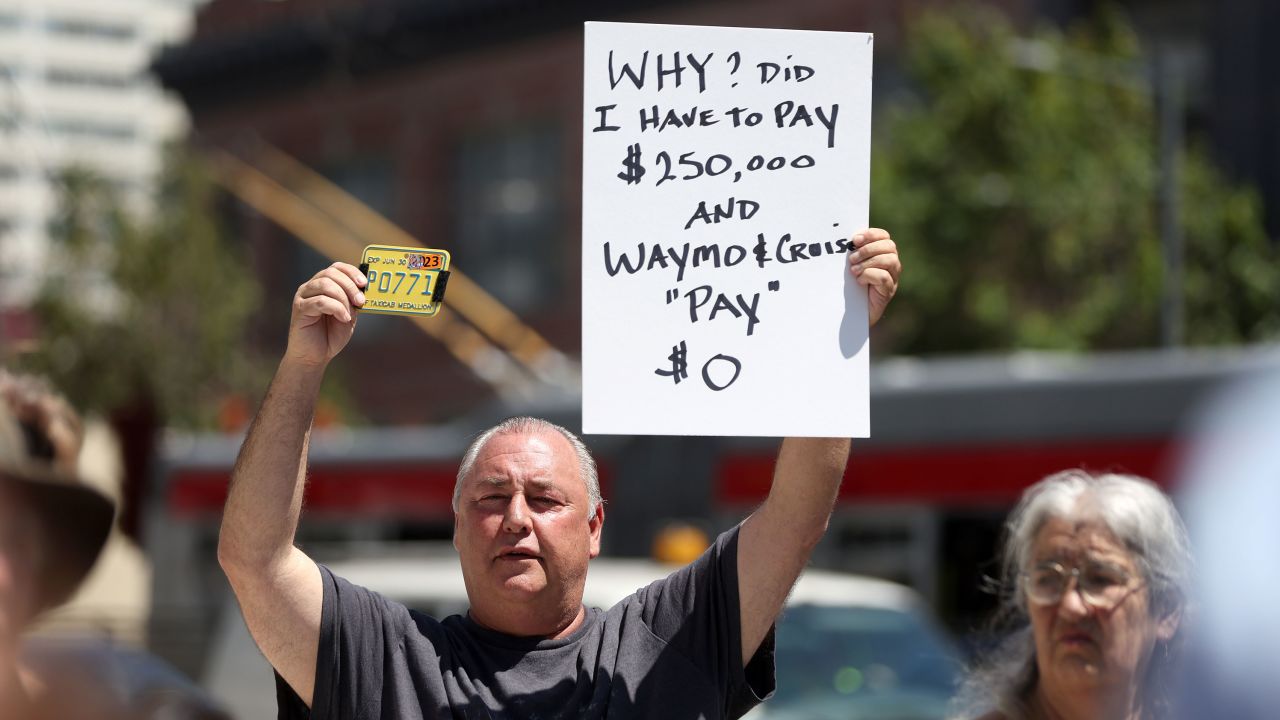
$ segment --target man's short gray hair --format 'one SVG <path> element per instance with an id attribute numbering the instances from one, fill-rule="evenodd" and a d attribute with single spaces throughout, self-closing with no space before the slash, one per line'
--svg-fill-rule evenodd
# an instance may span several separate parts
<path id="1" fill-rule="evenodd" d="M 463 483 L 472 470 L 480 451 L 489 440 L 498 435 L 515 434 L 532 434 L 542 432 L 557 432 L 567 440 L 575 452 L 580 476 L 587 490 L 589 505 L 589 515 L 594 515 L 597 508 L 602 502 L 596 463 L 589 450 L 579 437 L 564 427 L 543 419 L 524 416 L 508 418 L 479 434 L 464 452 L 457 474 L 452 502 L 453 511 L 458 511 Z"/>
<path id="2" fill-rule="evenodd" d="M 1037 682 L 1036 651 L 1025 596 L 1019 576 L 1027 567 L 1036 536 L 1049 519 L 1100 521 L 1131 554 L 1149 590 L 1151 616 L 1163 616 L 1184 607 L 1192 569 L 1189 535 L 1171 499 L 1149 481 L 1138 476 L 1118 474 L 1093 474 L 1075 468 L 1048 476 L 1027 490 L 1007 520 L 1001 554 L 1000 604 L 995 623 L 1010 634 L 986 657 L 981 659 L 965 682 L 953 706 L 954 717 L 976 717 L 996 708 L 1009 717 L 1025 717 L 1029 694 Z M 1168 643 L 1158 642 L 1140 691 L 1144 696 L 1144 705 L 1150 717 L 1165 717 L 1169 707 L 1167 673 L 1176 663 L 1176 651 L 1180 645 L 1181 633 Z"/>

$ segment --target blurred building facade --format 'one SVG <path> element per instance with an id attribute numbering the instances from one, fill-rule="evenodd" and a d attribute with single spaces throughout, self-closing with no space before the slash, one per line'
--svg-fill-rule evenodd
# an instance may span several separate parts
<path id="1" fill-rule="evenodd" d="M 1208 143 L 1218 164 L 1234 179 L 1255 186 L 1263 199 L 1267 231 L 1274 242 L 1280 239 L 1280 99 L 1273 69 L 1280 66 L 1280 47 L 1272 41 L 1280 27 L 1280 5 L 1268 0 L 1124 0 L 1118 4 L 1129 12 L 1149 54 L 1160 61 L 1183 97 L 1187 135 L 1192 140 Z M 1087 12 L 1100 3 L 1095 0 L 1049 0 L 1042 3 L 1051 18 L 1068 18 Z"/>
<path id="2" fill-rule="evenodd" d="M 450 249 L 455 264 L 558 349 L 575 358 L 580 349 L 582 21 L 603 20 L 876 31 L 878 53 L 893 46 L 902 11 L 890 0 L 860 3 L 808 0 L 784 4 L 758 0 L 728 4 L 633 0 L 619 2 L 315 3 L 215 0 L 200 12 L 193 41 L 156 61 L 158 76 L 185 99 L 202 142 L 234 151 L 249 138 L 264 140 L 320 172 L 428 246 Z M 337 364 L 363 417 L 377 423 L 414 424 L 451 419 L 493 397 L 485 381 L 451 358 L 442 346 L 398 318 L 368 317 Z M 299 283 L 330 262 L 259 213 L 242 208 L 235 220 L 265 287 L 263 343 L 279 343 L 292 294 Z M 404 388 L 432 377 L 430 398 L 420 403 L 403 403 Z"/>
<path id="3" fill-rule="evenodd" d="M 895 62 L 914 4 L 882 0 L 544 2 L 477 0 L 464 3 L 213 0 L 199 14 L 193 39 L 156 59 L 156 75 L 185 99 L 199 144 L 248 157 L 264 141 L 316 170 L 428 246 L 448 248 L 460 267 L 558 349 L 577 357 L 580 349 L 582 21 L 601 20 L 875 32 L 875 96 L 886 97 L 903 84 Z M 1094 361 L 1033 356 L 936 363 L 903 360 L 872 370 L 873 439 L 858 445 L 819 563 L 904 580 L 934 599 L 949 598 L 948 618 L 960 625 L 981 614 L 989 600 L 978 591 L 982 563 L 990 558 L 1003 516 L 1022 489 L 1045 474 L 1073 465 L 1144 473 L 1162 481 L 1178 449 L 1177 424 L 1210 383 L 1255 361 L 1230 354 L 1124 356 Z M 458 454 L 468 437 L 500 411 L 483 409 L 495 396 L 487 382 L 402 318 L 367 317 L 336 365 L 361 415 L 377 425 L 431 426 L 345 432 L 315 444 L 304 541 L 448 537 L 448 501 Z M 1274 215 L 1280 195 L 1268 149 L 1280 140 L 1280 123 L 1261 123 L 1265 111 L 1245 106 L 1264 80 L 1269 48 L 1246 52 L 1232 46 L 1246 17 L 1261 18 L 1250 34 L 1278 27 L 1261 0 L 1132 0 L 1125 3 L 1146 43 L 1162 46 L 1179 66 L 1189 134 L 1212 139 L 1226 166 L 1259 185 Z M 699 519 L 713 529 L 739 519 L 767 493 L 774 448 L 771 442 L 692 438 L 594 438 L 610 503 L 607 553 L 644 554 L 655 529 L 672 517 Z M 198 600 L 213 596 L 222 578 L 188 560 L 209 556 L 237 437 L 170 447 L 161 512 L 174 527 L 157 563 L 157 576 L 174 567 L 192 577 L 172 585 Z M 330 259 L 292 235 L 265 211 L 235 204 L 230 214 L 233 232 L 246 243 L 265 294 L 257 337 L 267 348 L 282 346 L 292 292 Z M 999 3 L 1021 23 L 1066 22 L 1093 11 L 1091 0 L 1010 0 Z M 1248 132 L 1224 130 L 1216 103 L 1237 103 L 1252 119 Z M 540 407 L 533 410 L 574 427 L 575 418 Z"/>
<path id="4" fill-rule="evenodd" d="M 895 65 L 902 28 L 917 6 L 883 0 L 820 0 L 675 3 L 663 0 L 545 3 L 499 0 L 465 3 L 215 0 L 200 11 L 192 41 L 160 56 L 154 67 L 161 80 L 185 99 L 201 142 L 230 150 L 261 139 L 320 172 L 428 246 L 448 248 L 459 267 L 563 352 L 576 357 L 580 340 L 581 23 L 587 19 L 875 32 L 876 43 L 875 95 L 884 98 L 902 84 Z M 1124 3 L 1152 57 L 1171 69 L 1173 79 L 1160 87 L 1177 87 L 1188 138 L 1211 140 L 1219 160 L 1237 179 L 1255 183 L 1265 198 L 1273 229 L 1280 200 L 1280 123 L 1273 122 L 1277 93 L 1262 92 L 1274 49 L 1255 39 L 1280 26 L 1280 12 L 1259 1 L 1131 0 Z M 376 423 L 413 424 L 453 418 L 493 396 L 482 377 L 451 359 L 440 344 L 398 319 L 370 318 L 336 368 L 352 391 L 360 416 Z M 250 246 L 255 271 L 266 287 L 261 336 L 264 345 L 277 343 L 294 288 L 330 260 L 296 239 L 263 214 L 242 207 L 234 214 L 234 231 Z M 1008 0 L 999 4 L 1023 24 L 1070 22 L 1096 10 L 1093 0 Z M 436 380 L 429 402 L 401 403 L 403 388 L 428 376 Z"/>
<path id="5" fill-rule="evenodd" d="M 0 0 L 0 189 L 0 313 L 8 323 L 21 323 L 17 309 L 30 299 L 38 284 L 48 245 L 46 228 L 57 208 L 57 174 L 74 165 L 89 169 L 113 185 L 129 207 L 145 210 L 161 160 L 162 143 L 179 135 L 187 127 L 181 103 L 165 95 L 147 70 L 151 58 L 163 45 L 180 40 L 190 29 L 195 0 Z"/>

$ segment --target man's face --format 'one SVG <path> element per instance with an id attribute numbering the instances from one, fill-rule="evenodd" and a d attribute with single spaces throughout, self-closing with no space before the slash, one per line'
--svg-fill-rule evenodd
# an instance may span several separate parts
<path id="1" fill-rule="evenodd" d="M 579 608 L 589 560 L 598 555 L 603 512 L 599 507 L 593 512 L 572 445 L 556 431 L 543 432 L 502 434 L 492 437 L 481 449 L 468 476 L 464 478 L 455 519 L 454 544 L 460 555 L 463 574 L 472 608 L 489 625 L 508 608 L 518 605 L 540 614 Z"/>
<path id="2" fill-rule="evenodd" d="M 37 554 L 41 550 L 38 546 L 39 529 L 30 512 L 25 510 L 25 502 L 19 492 L 0 478 L 0 647 L 11 647 L 34 614 Z"/>

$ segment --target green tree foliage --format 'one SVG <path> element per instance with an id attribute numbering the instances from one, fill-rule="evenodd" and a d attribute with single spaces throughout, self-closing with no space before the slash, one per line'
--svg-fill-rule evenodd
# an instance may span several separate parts
<path id="1" fill-rule="evenodd" d="M 82 410 L 110 411 L 139 402 L 153 403 L 167 423 L 185 427 L 212 427 L 223 399 L 233 394 L 256 396 L 263 384 L 262 362 L 245 350 L 244 332 L 259 299 L 259 289 L 238 249 L 229 243 L 217 223 L 217 195 L 205 166 L 185 148 L 175 148 L 169 153 L 152 214 L 145 221 L 126 211 L 107 183 L 82 170 L 70 170 L 63 178 L 59 215 L 50 228 L 53 243 L 50 272 L 33 307 L 41 333 L 39 347 L 23 364 L 46 375 Z"/>
<path id="2" fill-rule="evenodd" d="M 1104 349 L 1158 345 L 1163 271 L 1158 219 L 1157 123 L 1152 96 L 1143 78 L 1143 55 L 1133 32 L 1118 15 L 1105 13 L 1065 32 L 1050 28 L 1020 36 L 1005 17 L 990 8 L 966 6 L 927 12 L 915 18 L 905 43 L 905 70 L 915 96 L 894 103 L 878 122 L 873 161 L 872 220 L 900 237 L 906 276 L 885 339 L 896 352 L 919 353 L 1027 348 Z M 1179 172 L 1185 252 L 1186 338 L 1190 344 L 1232 343 L 1272 337 L 1280 326 L 1280 266 L 1263 229 L 1258 195 L 1224 181 L 1200 147 L 1184 148 Z"/>

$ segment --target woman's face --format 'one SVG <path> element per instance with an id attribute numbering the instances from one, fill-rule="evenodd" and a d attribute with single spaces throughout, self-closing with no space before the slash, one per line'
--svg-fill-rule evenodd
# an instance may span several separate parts
<path id="1" fill-rule="evenodd" d="M 1032 573 L 1030 584 L 1039 581 L 1040 592 L 1029 592 L 1027 583 L 1023 587 L 1034 635 L 1040 682 L 1051 695 L 1082 692 L 1111 694 L 1120 690 L 1125 697 L 1141 678 L 1157 639 L 1168 640 L 1177 632 L 1178 613 L 1153 618 L 1149 606 L 1149 591 L 1131 554 L 1102 523 L 1093 522 L 1071 522 L 1053 517 L 1042 526 L 1033 542 L 1029 566 L 1023 571 Z M 1056 602 L 1043 600 L 1046 595 L 1052 597 L 1053 579 L 1065 577 L 1065 586 Z"/>

